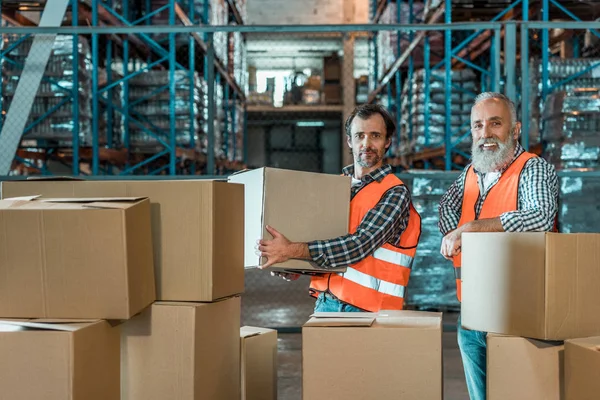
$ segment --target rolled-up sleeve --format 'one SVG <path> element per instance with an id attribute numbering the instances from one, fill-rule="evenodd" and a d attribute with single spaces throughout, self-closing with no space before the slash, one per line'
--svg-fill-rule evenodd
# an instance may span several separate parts
<path id="1" fill-rule="evenodd" d="M 461 215 L 462 203 L 464 191 L 464 184 L 467 168 L 461 174 L 457 180 L 453 183 L 442 197 L 438 208 L 439 214 L 439 218 L 438 227 L 444 236 L 451 231 L 455 230 L 459 223 Z"/>
<path id="2" fill-rule="evenodd" d="M 548 231 L 553 229 L 558 209 L 558 202 L 559 180 L 554 167 L 543 159 L 536 157 L 527 162 L 522 173 L 519 185 L 519 210 L 504 213 L 499 216 L 503 227 L 506 232 Z"/>

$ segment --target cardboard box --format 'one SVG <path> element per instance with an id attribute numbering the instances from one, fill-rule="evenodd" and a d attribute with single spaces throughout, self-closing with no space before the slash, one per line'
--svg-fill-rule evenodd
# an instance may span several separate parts
<path id="1" fill-rule="evenodd" d="M 155 300 L 155 285 L 150 227 L 150 202 L 146 199 L 136 198 L 60 199 L 36 200 L 30 198 L 23 200 L 0 200 L 0 306 L 0 316 L 7 318 L 70 318 L 127 319 L 139 312 Z"/>
<path id="2" fill-rule="evenodd" d="M 591 337 L 565 341 L 565 384 L 566 400 L 597 400 L 600 396 L 600 337 Z"/>
<path id="3" fill-rule="evenodd" d="M 547 340 L 559 340 L 600 335 L 600 273 L 598 267 L 600 263 L 600 234 L 568 234 L 533 232 L 529 233 L 465 233 L 462 237 L 462 325 L 470 329 L 487 332 Z"/>
<path id="4" fill-rule="evenodd" d="M 54 400 L 120 400 L 119 327 L 111 327 L 106 321 L 32 320 L 13 321 L 0 321 L 0 357 L 3 361 L 0 365 L 0 398 L 14 400 L 31 400 L 35 399 Z"/>
<path id="5" fill-rule="evenodd" d="M 241 400 L 277 400 L 277 331 L 270 329 L 246 326 L 240 328 L 240 346 Z"/>
<path id="6" fill-rule="evenodd" d="M 228 178 L 230 182 L 245 184 L 245 268 L 254 268 L 264 264 L 255 247 L 257 240 L 265 238 L 272 239 L 265 226 L 270 225 L 293 242 L 304 242 L 334 238 L 348 233 L 351 187 L 351 177 L 269 168 L 261 168 L 236 174 Z M 290 260 L 272 267 L 276 269 L 291 270 L 299 272 L 319 270 L 317 265 L 311 262 L 300 260 Z M 346 268 L 339 268 L 334 271 L 344 272 Z"/>
<path id="7" fill-rule="evenodd" d="M 190 400 L 228 400 L 240 398 L 240 297 L 234 297 L 212 303 L 195 303 L 157 302 L 138 316 L 128 321 L 123 325 L 121 342 L 122 350 L 121 360 L 122 400 L 163 400 L 167 399 Z"/>
<path id="8" fill-rule="evenodd" d="M 379 313 L 315 313 L 303 327 L 302 335 L 303 367 L 303 399 L 354 400 L 388 399 L 423 400 L 442 399 L 442 313 L 403 311 L 383 311 Z"/>
<path id="9" fill-rule="evenodd" d="M 187 301 L 210 301 L 241 293 L 244 289 L 243 250 L 244 243 L 243 186 L 223 182 L 204 180 L 157 181 L 58 181 L 38 180 L 22 182 L 11 181 L 2 183 L 2 197 L 9 197 L 36 194 L 48 197 L 142 196 L 150 198 L 151 204 L 153 242 L 158 300 Z"/>
<path id="10" fill-rule="evenodd" d="M 564 346 L 562 342 L 549 342 L 510 336 L 502 336 L 489 334 L 487 338 L 487 400 L 521 399 L 534 400 L 564 400 L 564 384 L 563 375 Z"/>

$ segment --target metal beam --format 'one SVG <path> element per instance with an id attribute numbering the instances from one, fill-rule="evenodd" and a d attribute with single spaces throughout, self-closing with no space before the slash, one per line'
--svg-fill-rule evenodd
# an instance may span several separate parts
<path id="1" fill-rule="evenodd" d="M 43 34 L 34 36 L 33 42 L 26 58 L 24 67 L 19 80 L 0 135 L 0 175 L 8 175 L 28 119 L 38 90 L 51 54 L 56 34 Z M 40 26 L 47 27 L 57 27 L 61 25 L 70 0 L 48 0 L 41 17 Z"/>
<path id="2" fill-rule="evenodd" d="M 516 81 L 515 77 L 516 73 L 516 25 L 513 23 L 507 23 L 505 30 L 504 57 L 505 75 L 506 79 L 505 84 L 505 95 L 512 100 L 515 101 L 516 97 Z"/>

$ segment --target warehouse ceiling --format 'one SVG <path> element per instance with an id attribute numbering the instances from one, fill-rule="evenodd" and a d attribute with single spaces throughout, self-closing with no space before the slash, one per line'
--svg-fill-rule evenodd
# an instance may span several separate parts
<path id="1" fill-rule="evenodd" d="M 286 69 L 302 70 L 307 68 L 320 70 L 323 66 L 323 57 L 328 56 L 334 53 L 343 54 L 343 37 L 340 33 L 324 34 L 277 34 L 273 33 L 261 34 L 247 34 L 248 65 L 255 67 L 259 70 Z M 368 66 L 368 44 L 365 35 L 360 35 L 355 42 L 355 70 L 366 70 Z"/>

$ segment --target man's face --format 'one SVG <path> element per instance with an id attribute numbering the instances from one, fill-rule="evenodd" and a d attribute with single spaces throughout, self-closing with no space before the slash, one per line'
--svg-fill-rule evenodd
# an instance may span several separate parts
<path id="1" fill-rule="evenodd" d="M 484 173 L 496 171 L 500 169 L 511 161 L 519 135 L 520 127 L 520 123 L 516 123 L 513 128 L 512 125 L 510 111 L 509 107 L 500 99 L 493 98 L 482 101 L 472 108 L 471 115 L 471 130 L 473 141 L 472 150 L 473 166 L 479 171 Z"/>
<path id="2" fill-rule="evenodd" d="M 355 163 L 365 168 L 371 168 L 379 166 L 382 162 L 385 155 L 386 149 L 391 144 L 391 139 L 386 139 L 386 128 L 384 120 L 380 114 L 375 114 L 366 119 L 355 117 L 351 125 L 350 135 L 347 139 L 348 145 L 352 150 Z"/>

